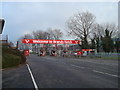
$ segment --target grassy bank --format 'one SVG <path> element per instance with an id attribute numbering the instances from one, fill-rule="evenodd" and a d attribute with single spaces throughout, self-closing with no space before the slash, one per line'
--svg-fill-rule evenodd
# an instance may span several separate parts
<path id="1" fill-rule="evenodd" d="M 118 60 L 118 57 L 102 57 L 99 59 L 111 60 Z"/>
<path id="2" fill-rule="evenodd" d="M 111 60 L 118 60 L 119 58 L 119 56 L 108 56 L 102 55 L 98 56 L 94 55 L 96 56 L 92 55 L 87 57 L 91 58 L 98 59 Z"/>
<path id="3" fill-rule="evenodd" d="M 2 61 L 2 68 L 5 68 L 15 66 L 20 64 L 21 57 L 11 54 L 5 54 L 4 56 L 3 54 Z"/>
<path id="4" fill-rule="evenodd" d="M 2 68 L 6 68 L 16 66 L 25 62 L 26 62 L 26 58 L 23 54 L 23 53 L 18 50 L 14 49 L 11 48 L 7 46 L 3 46 L 2 49 Z"/>

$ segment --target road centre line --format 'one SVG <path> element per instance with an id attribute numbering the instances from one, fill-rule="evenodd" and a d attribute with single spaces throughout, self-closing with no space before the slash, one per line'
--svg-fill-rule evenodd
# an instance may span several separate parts
<path id="1" fill-rule="evenodd" d="M 94 72 L 95 72 L 99 73 L 104 74 L 115 77 L 120 77 L 120 76 L 107 73 L 95 70 L 91 70 Z M 71 66 L 77 67 L 78 68 L 82 68 L 82 69 L 86 67 L 82 67 L 71 64 Z"/>
<path id="2" fill-rule="evenodd" d="M 120 77 L 120 76 L 116 75 L 113 75 L 108 73 L 100 72 L 102 71 L 93 70 L 93 72 L 95 72 L 99 73 L 104 74 L 115 77 Z"/>
<path id="3" fill-rule="evenodd" d="M 100 65 L 105 65 L 105 64 L 97 63 L 97 62 L 92 62 L 92 61 L 81 61 L 81 62 L 88 62 L 88 63 L 93 63 L 93 64 L 100 64 Z M 106 70 L 109 70 L 109 69 L 103 67 L 99 67 Z M 81 67 L 82 68 L 92 69 L 88 67 Z M 75 59 L 75 60 L 80 61 L 81 60 Z M 76 67 L 80 68 L 79 66 L 75 66 Z M 66 63 L 62 62 L 63 64 L 66 64 Z M 113 72 L 117 72 L 117 71 L 113 71 Z M 51 58 L 51 60 L 54 60 Z M 111 72 L 112 70 L 110 70 Z M 47 58 L 48 59 L 48 58 Z M 50 59 L 50 58 L 49 59 Z M 74 65 L 73 65 L 74 66 Z"/>
<path id="4" fill-rule="evenodd" d="M 87 61 L 83 60 L 75 59 L 76 61 L 85 62 L 96 64 L 102 65 L 106 65 L 113 66 L 109 64 L 104 64 L 99 62 Z M 54 60 L 51 58 L 46 58 L 49 59 Z M 115 64 L 113 65 L 117 65 L 119 64 Z M 58 57 L 57 59 L 59 59 Z"/>
<path id="5" fill-rule="evenodd" d="M 85 62 L 96 64 L 102 65 L 106 65 L 113 66 L 109 64 L 104 64 L 99 62 L 87 61 L 83 60 L 75 59 L 76 61 Z M 51 58 L 47 58 L 49 57 L 45 58 L 47 57 L 44 58 L 54 60 Z M 119 64 L 115 64 L 113 65 L 117 65 Z M 60 59 L 58 58 L 57 58 L 58 60 Z"/>
<path id="6" fill-rule="evenodd" d="M 34 78 L 31 70 L 29 64 L 26 64 L 29 72 L 32 79 L 32 81 L 36 90 L 39 90 Z"/>
<path id="7" fill-rule="evenodd" d="M 94 72 L 95 72 L 99 73 L 104 74 L 115 77 L 120 77 L 120 76 L 114 75 L 107 73 L 95 70 L 92 70 L 92 68 L 85 67 L 81 67 L 73 64 L 70 64 L 71 66 L 84 69 L 84 68 L 89 69 L 90 69 Z M 99 64 L 101 63 L 97 63 L 89 61 L 84 61 L 86 62 L 95 63 L 95 64 Z M 63 62 L 61 62 L 64 64 L 67 64 Z M 108 70 L 105 68 L 104 68 L 104 69 Z"/>
<path id="8" fill-rule="evenodd" d="M 84 68 L 88 69 L 92 69 L 93 68 L 86 67 L 82 67 L 72 64 L 70 65 L 75 67 L 84 69 Z M 67 63 L 61 62 L 62 64 L 66 64 Z M 109 70 L 109 69 L 101 67 L 102 68 L 108 70 Z M 92 63 L 93 62 L 87 61 L 84 62 L 88 62 Z M 94 63 L 97 64 L 99 63 Z M 58 62 L 57 61 L 57 63 L 58 63 Z M 115 72 L 115 71 L 114 70 L 114 72 Z"/>
<path id="9" fill-rule="evenodd" d="M 82 67 L 71 64 L 71 66 L 73 66 L 79 68 L 84 68 L 86 67 Z"/>

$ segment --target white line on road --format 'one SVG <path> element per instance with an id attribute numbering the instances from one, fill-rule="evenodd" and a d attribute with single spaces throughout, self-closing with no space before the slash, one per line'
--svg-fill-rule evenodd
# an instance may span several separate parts
<path id="1" fill-rule="evenodd" d="M 108 73 L 100 72 L 102 71 L 93 70 L 93 72 L 95 72 L 99 73 L 104 74 L 115 77 L 119 77 L 120 76 L 110 74 Z"/>
<path id="2" fill-rule="evenodd" d="M 107 73 L 95 70 L 91 70 L 94 72 L 95 72 L 99 73 L 104 74 L 115 77 L 120 77 L 120 76 Z M 71 66 L 74 66 L 75 67 L 84 69 L 85 67 L 82 67 L 71 64 Z M 86 68 L 86 69 L 87 69 L 88 68 Z M 90 68 L 89 67 L 89 69 L 90 69 Z"/>
<path id="3" fill-rule="evenodd" d="M 35 88 L 37 90 L 39 90 L 34 78 L 31 70 L 30 69 L 29 65 L 27 64 L 26 64 L 30 74 Z"/>
<path id="4" fill-rule="evenodd" d="M 62 62 L 62 64 L 67 64 L 63 62 Z"/>
<path id="5" fill-rule="evenodd" d="M 77 67 L 78 68 L 82 68 L 82 69 L 86 67 L 82 67 L 71 64 L 71 66 Z"/>

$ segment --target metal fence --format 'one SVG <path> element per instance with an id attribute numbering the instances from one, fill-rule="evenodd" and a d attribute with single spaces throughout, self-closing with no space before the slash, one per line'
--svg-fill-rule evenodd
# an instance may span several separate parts
<path id="1" fill-rule="evenodd" d="M 90 57 L 96 57 L 103 58 L 101 57 L 108 58 L 116 58 L 114 57 L 119 58 L 120 57 L 120 53 L 97 53 L 93 55 L 87 55 Z"/>

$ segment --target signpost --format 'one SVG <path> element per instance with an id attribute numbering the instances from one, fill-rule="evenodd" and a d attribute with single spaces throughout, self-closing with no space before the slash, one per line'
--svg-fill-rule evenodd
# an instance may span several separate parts
<path id="1" fill-rule="evenodd" d="M 2 34 L 3 29 L 5 21 L 3 20 L 5 19 L 0 19 L 0 34 Z"/>

